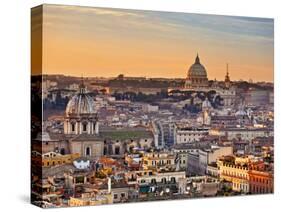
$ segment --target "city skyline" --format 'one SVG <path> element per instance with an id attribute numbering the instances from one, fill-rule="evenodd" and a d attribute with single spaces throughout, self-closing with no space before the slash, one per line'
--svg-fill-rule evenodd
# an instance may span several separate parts
<path id="1" fill-rule="evenodd" d="M 66 73 L 70 75 L 79 76 L 83 75 L 88 76 L 114 77 L 121 73 L 128 76 L 139 76 L 173 78 L 185 78 L 189 67 L 194 61 L 196 54 L 200 55 L 201 61 L 209 73 L 209 79 L 223 80 L 226 72 L 226 64 L 228 62 L 231 79 L 236 80 L 273 81 L 273 48 L 274 44 L 273 35 L 273 19 L 226 16 L 191 14 L 186 13 L 160 12 L 80 7 L 45 5 L 43 11 L 44 15 L 43 34 L 43 57 L 42 72 L 48 74 Z"/>
<path id="2" fill-rule="evenodd" d="M 93 78 L 98 79 L 114 79 L 122 75 L 126 78 L 138 78 L 153 79 L 157 79 L 176 80 L 186 80 L 186 77 L 158 77 L 140 76 L 133 76 L 125 75 L 122 73 L 119 74 L 115 76 L 86 76 L 82 74 L 80 74 L 80 76 L 71 75 L 67 74 L 59 74 L 61 73 L 55 74 L 55 73 L 53 74 L 43 74 L 43 78 L 45 76 L 57 76 L 70 77 L 77 78 L 85 80 Z M 254 81 L 253 79 L 248 79 L 242 80 L 244 79 L 240 79 L 236 80 L 231 80 L 234 82 L 249 82 L 249 80 L 251 80 L 252 83 L 275 83 L 272 81 L 264 81 L 266 80 Z M 224 82 L 225 79 L 220 79 L 214 78 L 216 79 L 210 79 L 210 81 L 214 81 L 215 80 L 219 82 Z M 32 75 L 35 76 L 40 76 L 41 74 L 39 75 Z"/>

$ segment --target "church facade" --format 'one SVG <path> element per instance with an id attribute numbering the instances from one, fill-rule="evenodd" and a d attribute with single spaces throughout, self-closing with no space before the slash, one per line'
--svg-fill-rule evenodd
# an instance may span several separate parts
<path id="1" fill-rule="evenodd" d="M 64 128 L 64 134 L 73 136 L 69 141 L 70 153 L 80 153 L 81 156 L 86 157 L 99 157 L 103 155 L 104 145 L 103 139 L 99 135 L 99 124 L 97 114 L 94 107 L 94 103 L 93 98 L 86 94 L 84 83 L 80 84 L 80 92 L 76 95 L 74 95 L 68 103 L 66 109 L 65 113 Z"/>

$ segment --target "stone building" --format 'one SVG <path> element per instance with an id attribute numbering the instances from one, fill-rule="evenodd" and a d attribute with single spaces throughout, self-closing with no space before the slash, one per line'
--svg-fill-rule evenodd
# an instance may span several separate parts
<path id="1" fill-rule="evenodd" d="M 208 128 L 200 127 L 188 127 L 177 124 L 175 127 L 174 131 L 175 141 L 176 144 L 191 143 L 200 141 L 201 138 L 209 134 L 209 130 Z"/>
<path id="2" fill-rule="evenodd" d="M 207 168 L 209 164 L 216 163 L 217 158 L 224 156 L 231 155 L 233 154 L 233 147 L 231 146 L 211 146 L 211 148 L 200 149 L 198 153 L 199 155 L 199 174 L 204 175 L 207 173 Z"/>
<path id="3" fill-rule="evenodd" d="M 274 191 L 274 178 L 273 171 L 271 166 L 261 161 L 260 161 L 250 164 L 249 177 L 249 192 L 252 194 L 256 194 L 273 193 Z"/>
<path id="4" fill-rule="evenodd" d="M 97 116 L 97 112 L 95 111 L 94 104 L 92 97 L 86 93 L 83 81 L 80 86 L 80 90 L 78 94 L 74 95 L 68 103 L 65 111 L 64 130 L 64 135 L 73 135 L 69 140 L 69 148 L 71 153 L 80 153 L 81 156 L 88 157 L 99 157 L 103 155 L 103 151 L 104 143 L 102 138 L 99 134 L 99 124 Z"/>
<path id="5" fill-rule="evenodd" d="M 221 137 L 224 136 L 229 140 L 236 139 L 247 140 L 249 141 L 258 137 L 272 137 L 273 135 L 273 129 L 271 128 L 245 128 L 247 127 L 241 128 L 236 128 L 238 127 L 234 128 L 216 128 L 210 129 L 209 133 L 210 135 L 219 136 Z"/>

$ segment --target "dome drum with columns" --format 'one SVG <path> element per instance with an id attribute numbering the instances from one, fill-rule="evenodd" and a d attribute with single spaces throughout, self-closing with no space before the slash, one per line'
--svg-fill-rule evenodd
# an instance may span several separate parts
<path id="1" fill-rule="evenodd" d="M 64 133 L 67 134 L 98 134 L 99 130 L 97 112 L 95 111 L 93 98 L 86 94 L 85 89 L 84 83 L 82 82 L 79 93 L 71 98 L 67 105 L 66 110 L 64 125 Z"/>
<path id="2" fill-rule="evenodd" d="M 185 84 L 185 88 L 189 89 L 190 88 L 194 88 L 207 87 L 208 85 L 207 71 L 206 70 L 204 66 L 200 63 L 200 59 L 197 53 L 197 56 L 195 60 L 195 62 L 190 68 L 188 72 L 187 77 Z"/>

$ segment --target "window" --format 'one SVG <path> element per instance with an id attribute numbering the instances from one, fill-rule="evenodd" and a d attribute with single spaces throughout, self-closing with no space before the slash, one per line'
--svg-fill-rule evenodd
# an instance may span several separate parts
<path id="1" fill-rule="evenodd" d="M 87 123 L 83 123 L 83 132 L 86 132 L 87 130 Z"/>
<path id="2" fill-rule="evenodd" d="M 121 193 L 121 198 L 125 198 L 126 194 L 125 196 L 125 193 Z"/>
<path id="3" fill-rule="evenodd" d="M 156 179 L 152 179 L 151 182 L 151 184 L 156 184 Z"/>
<path id="4" fill-rule="evenodd" d="M 114 194 L 114 199 L 118 199 L 118 194 Z"/>
<path id="5" fill-rule="evenodd" d="M 175 177 L 172 177 L 171 180 L 172 183 L 176 183 L 176 181 Z"/>
<path id="6" fill-rule="evenodd" d="M 120 148 L 121 147 L 117 146 L 115 148 L 115 154 L 118 155 L 120 154 Z"/>
<path id="7" fill-rule="evenodd" d="M 117 146 L 115 148 L 115 155 L 119 155 L 120 153 L 120 148 L 121 147 Z"/>
<path id="8" fill-rule="evenodd" d="M 91 151 L 90 147 L 87 147 L 86 150 L 86 156 L 90 156 L 91 155 Z"/>
<path id="9" fill-rule="evenodd" d="M 74 132 L 75 130 L 75 123 L 72 123 L 71 126 L 71 131 Z"/>

